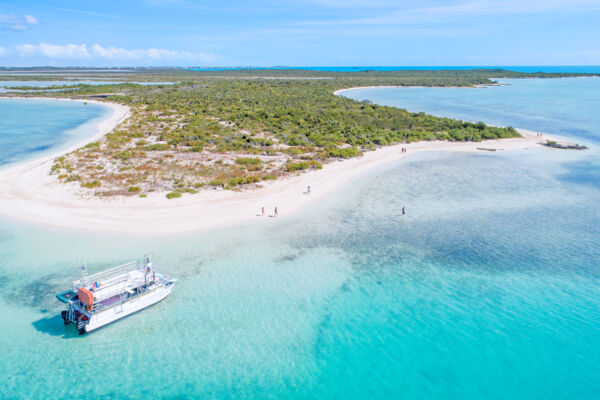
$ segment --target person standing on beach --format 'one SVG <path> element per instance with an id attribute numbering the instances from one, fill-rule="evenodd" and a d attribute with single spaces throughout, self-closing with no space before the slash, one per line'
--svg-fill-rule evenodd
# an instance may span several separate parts
<path id="1" fill-rule="evenodd" d="M 261 209 L 261 215 L 264 216 L 265 214 L 265 212 L 264 205 Z"/>
<path id="2" fill-rule="evenodd" d="M 307 188 L 307 194 L 310 194 L 311 192 L 311 188 L 309 185 Z"/>
<path id="3" fill-rule="evenodd" d="M 278 215 L 278 208 L 276 205 L 274 211 L 274 216 L 277 217 Z"/>

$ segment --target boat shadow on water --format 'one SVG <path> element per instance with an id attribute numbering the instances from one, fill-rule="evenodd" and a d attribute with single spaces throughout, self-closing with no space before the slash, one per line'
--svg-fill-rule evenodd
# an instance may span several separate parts
<path id="1" fill-rule="evenodd" d="M 60 337 L 64 339 L 70 339 L 83 338 L 79 334 L 75 326 L 71 325 L 65 325 L 62 318 L 60 314 L 56 314 L 52 316 L 47 316 L 40 319 L 32 323 L 33 327 L 39 332 L 47 334 L 51 336 Z"/>

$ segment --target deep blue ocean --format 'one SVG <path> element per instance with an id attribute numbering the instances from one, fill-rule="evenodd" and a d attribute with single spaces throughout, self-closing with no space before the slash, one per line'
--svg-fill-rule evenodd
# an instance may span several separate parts
<path id="1" fill-rule="evenodd" d="M 598 151 L 600 135 L 593 110 L 600 110 L 598 79 L 578 80 L 514 80 L 509 85 L 483 89 L 390 88 L 354 93 L 360 99 L 451 116 L 472 106 L 467 118 L 554 132 L 591 146 L 587 151 L 561 151 L 542 148 L 481 154 L 443 153 L 413 154 L 360 177 L 317 207 L 285 219 L 285 205 L 280 205 L 283 216 L 268 226 L 245 226 L 207 233 L 150 237 L 55 230 L 0 218 L 0 398 L 138 398 L 549 399 L 597 399 L 600 393 L 600 174 Z M 172 294 L 158 305 L 84 337 L 62 325 L 55 295 L 77 278 L 76 262 L 84 258 L 91 272 L 136 257 L 153 250 L 161 268 L 179 279 Z"/>

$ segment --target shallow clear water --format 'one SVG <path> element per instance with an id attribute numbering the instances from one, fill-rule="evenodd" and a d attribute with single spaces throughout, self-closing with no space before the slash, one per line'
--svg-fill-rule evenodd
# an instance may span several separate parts
<path id="1" fill-rule="evenodd" d="M 42 99 L 14 99 L 0 98 L 0 167 L 9 163 L 40 155 L 45 152 L 57 150 L 80 141 L 94 132 L 94 124 L 100 119 L 105 118 L 112 112 L 110 108 L 96 103 L 89 103 L 85 105 L 80 102 L 48 100 Z"/>
<path id="2" fill-rule="evenodd" d="M 413 155 L 363 176 L 324 203 L 297 216 L 257 227 L 249 226 L 209 233 L 153 238 L 60 231 L 0 220 L 0 348 L 0 397 L 86 397 L 150 398 L 175 397 L 244 398 L 454 398 L 458 399 L 563 398 L 594 399 L 600 391 L 600 243 L 600 168 L 596 146 L 584 153 L 541 149 L 478 155 L 433 153 Z M 97 270 L 152 250 L 165 270 L 180 279 L 170 297 L 152 308 L 81 338 L 62 325 L 55 295 L 76 277 L 75 262 L 84 256 L 91 270 Z M 399 215 L 402 207 L 407 206 L 407 216 Z"/>
<path id="3" fill-rule="evenodd" d="M 595 141 L 600 137 L 600 77 L 594 78 L 528 79 L 498 79 L 505 85 L 479 88 L 372 88 L 351 90 L 343 92 L 343 96 L 358 100 L 368 99 L 376 103 L 404 108 L 412 112 L 424 112 L 457 119 L 479 121 L 502 126 L 510 126 Z"/>

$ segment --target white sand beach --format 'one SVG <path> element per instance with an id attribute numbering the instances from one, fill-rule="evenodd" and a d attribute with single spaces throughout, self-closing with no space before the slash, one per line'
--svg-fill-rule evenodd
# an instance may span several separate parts
<path id="1" fill-rule="evenodd" d="M 532 132 L 518 130 L 525 137 L 477 142 L 455 143 L 447 142 L 421 142 L 390 146 L 366 153 L 361 157 L 325 164 L 321 170 L 307 172 L 263 184 L 263 188 L 240 191 L 203 190 L 193 195 L 186 194 L 181 198 L 168 200 L 163 193 L 150 193 L 147 198 L 134 197 L 92 198 L 83 195 L 86 191 L 72 185 L 61 184 L 55 176 L 49 174 L 53 159 L 61 154 L 54 154 L 35 160 L 18 163 L 0 171 L 0 215 L 54 227 L 82 230 L 157 235 L 205 230 L 247 223 L 274 223 L 292 215 L 305 207 L 317 206 L 320 199 L 332 194 L 361 174 L 392 161 L 400 160 L 418 152 L 452 151 L 463 152 L 479 152 L 478 148 L 505 150 L 519 150 L 538 147 L 540 139 Z M 130 114 L 125 106 L 101 102 L 115 110 L 110 117 L 98 124 L 96 133 L 84 142 L 73 146 L 73 150 L 95 140 L 110 131 Z M 271 217 L 275 206 L 279 206 L 279 218 Z M 312 191 L 311 195 L 303 194 L 310 184 Z M 265 217 L 259 216 L 260 208 L 265 207 Z M 402 147 L 407 148 L 407 153 L 400 152 Z"/>

